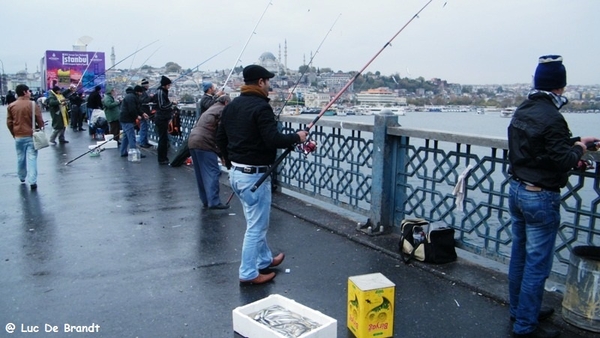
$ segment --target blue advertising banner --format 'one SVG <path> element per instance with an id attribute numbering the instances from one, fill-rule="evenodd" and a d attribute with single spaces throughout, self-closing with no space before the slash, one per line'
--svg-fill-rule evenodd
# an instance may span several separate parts
<path id="1" fill-rule="evenodd" d="M 72 84 L 77 85 L 79 91 L 90 92 L 99 84 L 104 92 L 105 74 L 105 52 L 75 51 L 46 51 L 45 57 L 46 69 L 46 88 L 52 89 L 55 85 L 62 89 L 67 88 Z"/>

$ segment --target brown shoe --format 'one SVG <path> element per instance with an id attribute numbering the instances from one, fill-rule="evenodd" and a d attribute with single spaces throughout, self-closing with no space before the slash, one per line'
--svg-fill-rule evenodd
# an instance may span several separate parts
<path id="1" fill-rule="evenodd" d="M 269 265 L 269 269 L 271 267 L 275 267 L 281 264 L 283 261 L 285 257 L 285 254 L 283 253 L 279 253 L 277 256 L 273 257 L 272 263 Z"/>
<path id="2" fill-rule="evenodd" d="M 272 280 L 276 276 L 275 272 L 270 272 L 272 273 L 264 274 L 260 274 L 255 278 L 251 280 L 240 280 L 240 285 L 246 285 L 263 284 L 268 282 Z"/>

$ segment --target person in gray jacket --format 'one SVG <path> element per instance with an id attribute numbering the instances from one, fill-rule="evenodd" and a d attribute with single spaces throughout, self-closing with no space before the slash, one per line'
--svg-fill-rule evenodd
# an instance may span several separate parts
<path id="1" fill-rule="evenodd" d="M 230 101 L 230 97 L 226 94 L 217 99 L 215 103 L 206 111 L 201 115 L 190 133 L 188 140 L 188 144 L 192 158 L 200 197 L 204 207 L 210 209 L 227 209 L 230 207 L 221 203 L 219 195 L 220 190 L 219 185 L 220 170 L 218 160 L 221 155 L 215 140 L 217 128 L 219 124 L 222 112 L 225 107 Z"/>

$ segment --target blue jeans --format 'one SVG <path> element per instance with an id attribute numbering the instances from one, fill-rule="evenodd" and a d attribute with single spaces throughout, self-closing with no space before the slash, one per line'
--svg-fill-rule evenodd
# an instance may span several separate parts
<path id="1" fill-rule="evenodd" d="M 259 276 L 259 269 L 267 268 L 271 263 L 273 258 L 271 250 L 268 246 L 266 237 L 269 226 L 270 211 L 271 203 L 271 185 L 270 176 L 255 192 L 249 191 L 263 174 L 247 174 L 235 170 L 231 170 L 230 175 L 230 183 L 232 188 L 241 201 L 243 208 L 246 221 L 246 230 L 243 242 L 241 264 L 239 270 L 239 280 L 251 280 Z"/>
<path id="2" fill-rule="evenodd" d="M 148 128 L 149 124 L 147 119 L 142 118 L 140 121 L 139 137 L 139 141 L 140 145 L 147 145 L 149 144 L 148 139 Z"/>
<path id="3" fill-rule="evenodd" d="M 135 131 L 134 127 L 134 123 L 125 123 L 121 122 L 121 128 L 123 131 L 123 136 L 121 139 L 121 143 L 120 152 L 122 156 L 128 155 L 128 149 L 132 149 L 136 148 Z"/>
<path id="4" fill-rule="evenodd" d="M 513 328 L 514 333 L 524 334 L 535 330 L 538 324 L 538 316 L 541 306 L 545 282 L 551 272 L 556 238 L 560 222 L 560 193 L 544 190 L 538 192 L 526 190 L 526 184 L 510 179 L 509 207 L 512 221 L 512 249 L 509 267 L 509 287 L 510 315 L 516 318 Z"/>
<path id="5" fill-rule="evenodd" d="M 200 199 L 204 205 L 210 207 L 218 205 L 221 203 L 219 195 L 220 191 L 219 183 L 220 171 L 217 154 L 211 151 L 207 151 L 199 149 L 190 149 L 190 153 L 192 157 L 199 193 Z"/>
<path id="6" fill-rule="evenodd" d="M 21 181 L 25 181 L 29 184 L 37 184 L 37 159 L 38 151 L 35 150 L 32 137 L 17 137 L 15 140 L 15 144 L 17 155 L 17 173 L 18 177 Z"/>

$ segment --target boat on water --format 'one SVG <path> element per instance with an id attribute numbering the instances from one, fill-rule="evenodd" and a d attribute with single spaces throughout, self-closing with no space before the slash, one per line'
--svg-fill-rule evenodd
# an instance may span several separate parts
<path id="1" fill-rule="evenodd" d="M 508 107 L 506 108 L 505 108 L 500 111 L 500 115 L 501 117 L 510 118 L 512 117 L 516 109 L 515 107 Z"/>
<path id="2" fill-rule="evenodd" d="M 317 108 L 305 108 L 299 113 L 302 114 L 319 114 L 321 111 L 321 109 Z"/>
<path id="3" fill-rule="evenodd" d="M 376 106 L 372 107 L 369 107 L 368 109 L 370 113 L 369 115 L 382 112 L 384 110 L 388 110 L 392 112 L 394 114 L 400 116 L 405 116 L 405 112 L 403 108 L 397 107 L 389 107 Z"/>

